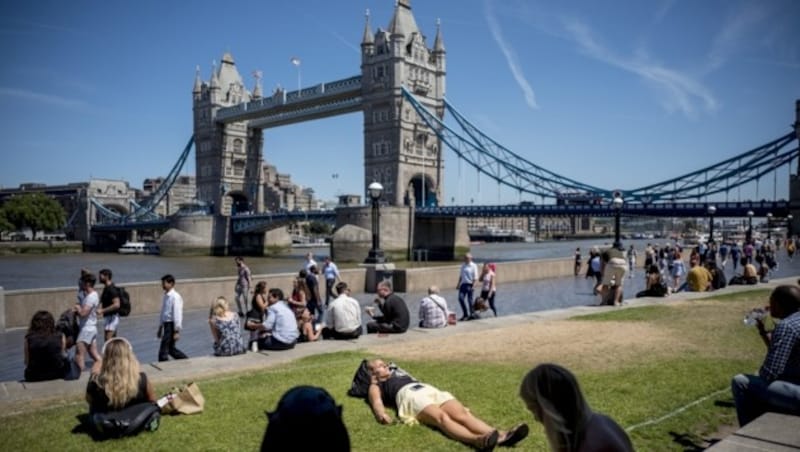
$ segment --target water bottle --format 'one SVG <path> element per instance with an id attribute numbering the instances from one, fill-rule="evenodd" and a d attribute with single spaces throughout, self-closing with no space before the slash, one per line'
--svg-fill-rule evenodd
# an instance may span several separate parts
<path id="1" fill-rule="evenodd" d="M 750 311 L 744 318 L 743 322 L 745 326 L 755 326 L 758 320 L 763 320 L 766 315 L 766 311 L 761 308 L 757 308 Z"/>

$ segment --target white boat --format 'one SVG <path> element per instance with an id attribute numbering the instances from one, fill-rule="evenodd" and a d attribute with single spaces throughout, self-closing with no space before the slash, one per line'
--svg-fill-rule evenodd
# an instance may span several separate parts
<path id="1" fill-rule="evenodd" d="M 158 245 L 152 242 L 133 242 L 127 241 L 118 249 L 118 253 L 123 254 L 159 254 L 160 252 Z"/>

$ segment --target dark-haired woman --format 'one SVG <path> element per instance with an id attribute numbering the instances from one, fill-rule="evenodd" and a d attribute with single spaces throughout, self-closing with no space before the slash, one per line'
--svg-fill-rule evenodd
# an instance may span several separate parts
<path id="1" fill-rule="evenodd" d="M 35 313 L 32 319 L 27 333 L 24 339 L 24 359 L 26 367 L 24 373 L 25 380 L 31 382 L 61 379 L 67 377 L 70 367 L 66 354 L 66 344 L 64 335 L 56 330 L 54 317 L 50 312 L 41 310 Z"/>

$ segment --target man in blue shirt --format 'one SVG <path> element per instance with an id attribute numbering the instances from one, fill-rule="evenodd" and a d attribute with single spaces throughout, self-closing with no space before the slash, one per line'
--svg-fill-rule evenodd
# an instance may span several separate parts
<path id="1" fill-rule="evenodd" d="M 800 415 L 800 287 L 787 285 L 776 287 L 770 296 L 769 306 L 771 317 L 782 320 L 771 333 L 766 332 L 762 319 L 757 319 L 757 326 L 762 339 L 769 350 L 757 376 L 741 374 L 735 376 L 732 381 L 732 390 L 740 426 L 744 426 L 765 412 L 769 411 Z"/>
<path id="2" fill-rule="evenodd" d="M 258 345 L 260 350 L 285 350 L 293 348 L 299 336 L 299 332 L 295 315 L 286 302 L 282 290 L 275 288 L 269 290 L 267 298 L 268 307 L 265 321 L 260 325 L 260 329 L 270 332 L 270 335 L 259 340 Z"/>

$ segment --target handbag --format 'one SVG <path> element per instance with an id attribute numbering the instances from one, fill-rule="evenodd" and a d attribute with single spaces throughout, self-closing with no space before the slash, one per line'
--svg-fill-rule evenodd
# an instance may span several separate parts
<path id="1" fill-rule="evenodd" d="M 204 398 L 198 386 L 194 381 L 180 388 L 174 387 L 170 392 L 157 401 L 161 409 L 162 414 L 195 414 L 203 411 L 205 402 Z"/>
<path id="2" fill-rule="evenodd" d="M 143 402 L 123 409 L 118 411 L 105 413 L 96 413 L 91 416 L 91 423 L 97 433 L 104 438 L 120 438 L 124 436 L 132 436 L 136 435 L 142 431 L 153 431 L 157 430 L 160 424 L 160 418 L 159 409 L 157 405 L 150 402 Z"/>

